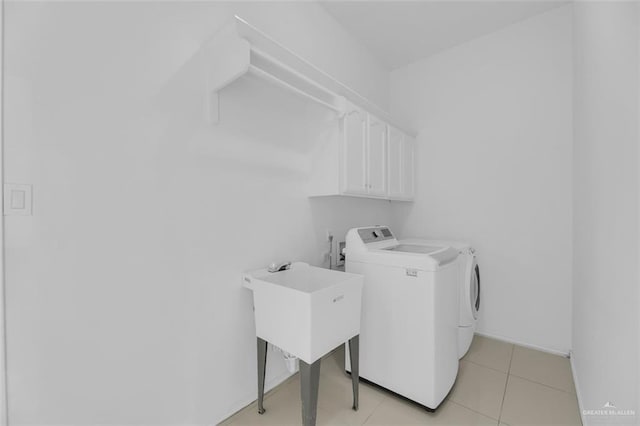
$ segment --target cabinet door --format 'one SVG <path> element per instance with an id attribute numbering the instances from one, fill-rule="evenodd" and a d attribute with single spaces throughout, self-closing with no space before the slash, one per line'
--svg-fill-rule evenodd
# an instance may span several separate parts
<path id="1" fill-rule="evenodd" d="M 402 183 L 404 178 L 403 173 L 403 164 L 404 158 L 403 156 L 404 134 L 397 129 L 391 126 L 388 126 L 388 181 L 388 193 L 391 198 L 399 198 L 403 197 L 403 187 Z"/>
<path id="2" fill-rule="evenodd" d="M 343 123 L 343 137 L 342 188 L 342 192 L 349 194 L 367 194 L 366 173 L 366 113 L 359 109 L 354 108 L 345 115 Z"/>
<path id="3" fill-rule="evenodd" d="M 415 187 L 415 140 L 407 136 L 404 137 L 403 152 L 403 173 L 402 186 L 403 198 L 410 199 L 414 199 Z"/>
<path id="4" fill-rule="evenodd" d="M 367 181 L 369 194 L 377 196 L 387 196 L 387 127 L 386 123 L 369 114 L 368 127 L 368 159 L 367 163 L 368 169 L 368 177 Z"/>

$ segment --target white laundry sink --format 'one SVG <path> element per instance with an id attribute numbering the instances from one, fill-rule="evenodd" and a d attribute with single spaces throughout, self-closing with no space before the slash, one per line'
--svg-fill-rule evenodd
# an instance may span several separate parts
<path id="1" fill-rule="evenodd" d="M 311 364 L 336 347 L 352 338 L 360 333 L 361 299 L 363 279 L 361 275 L 314 267 L 302 262 L 292 263 L 290 269 L 271 273 L 265 269 L 244 273 L 243 278 L 243 285 L 253 291 L 254 308 L 257 337 L 269 342 L 296 356 L 306 363 Z"/>

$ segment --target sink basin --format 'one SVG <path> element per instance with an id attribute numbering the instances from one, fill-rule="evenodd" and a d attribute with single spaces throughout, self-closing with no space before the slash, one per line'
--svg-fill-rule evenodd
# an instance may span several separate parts
<path id="1" fill-rule="evenodd" d="M 271 273 L 265 269 L 244 273 L 242 284 L 253 292 L 255 320 L 257 337 L 267 341 L 296 356 L 305 362 L 311 364 L 336 347 L 352 338 L 360 333 L 361 299 L 363 280 L 361 275 L 314 267 L 302 262 L 292 263 L 290 270 Z"/>

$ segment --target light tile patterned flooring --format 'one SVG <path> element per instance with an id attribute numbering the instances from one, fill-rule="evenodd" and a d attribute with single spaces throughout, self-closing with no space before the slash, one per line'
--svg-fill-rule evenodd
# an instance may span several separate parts
<path id="1" fill-rule="evenodd" d="M 499 426 L 536 425 L 581 425 L 569 359 L 480 336 L 476 336 L 468 353 L 461 361 L 457 379 L 452 391 L 435 413 L 429 413 L 423 408 L 370 385 L 361 382 L 360 389 L 360 409 L 356 412 L 351 409 L 352 398 L 350 378 L 344 372 L 344 351 L 341 347 L 322 360 L 318 407 L 317 425 L 376 425 L 385 426 L 416 425 L 489 425 Z M 221 424 L 236 426 L 263 425 L 301 425 L 301 406 L 299 394 L 299 376 L 295 375 L 268 393 L 265 398 L 266 413 L 259 416 L 255 402 L 226 420 Z"/>

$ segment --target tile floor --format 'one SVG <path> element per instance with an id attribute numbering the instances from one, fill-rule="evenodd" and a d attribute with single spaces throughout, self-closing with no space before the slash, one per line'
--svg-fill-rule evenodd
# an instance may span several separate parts
<path id="1" fill-rule="evenodd" d="M 322 360 L 317 422 L 318 426 L 331 425 L 486 425 L 503 426 L 532 425 L 581 425 L 580 416 L 570 366 L 568 359 L 476 335 L 468 354 L 461 360 L 457 380 L 449 395 L 435 413 L 430 413 L 418 406 L 377 388 L 364 383 L 360 384 L 360 409 L 356 412 L 351 409 L 351 379 L 344 372 L 344 351 L 341 347 Z M 267 411 L 263 416 L 258 414 L 255 402 L 226 420 L 221 425 L 245 426 L 254 425 L 301 425 L 301 415 L 298 374 L 266 394 L 264 405 Z"/>

